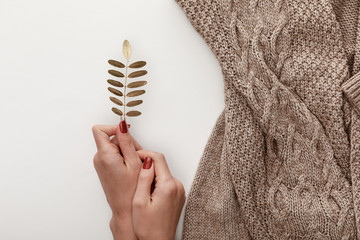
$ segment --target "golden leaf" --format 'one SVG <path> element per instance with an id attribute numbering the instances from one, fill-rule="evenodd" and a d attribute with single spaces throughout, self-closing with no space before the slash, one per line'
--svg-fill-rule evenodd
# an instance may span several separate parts
<path id="1" fill-rule="evenodd" d="M 121 82 L 109 79 L 106 81 L 111 85 L 118 87 L 123 87 L 123 84 Z"/>
<path id="2" fill-rule="evenodd" d="M 117 108 L 113 107 L 112 110 L 115 114 L 122 116 L 123 114 L 123 112 Z"/>
<path id="3" fill-rule="evenodd" d="M 143 76 L 147 74 L 147 71 L 145 70 L 139 70 L 141 71 L 136 71 L 129 74 L 128 77 L 130 78 L 134 78 Z"/>
<path id="4" fill-rule="evenodd" d="M 124 40 L 123 45 L 123 53 L 125 57 L 127 60 L 128 62 L 131 56 L 131 48 L 130 44 L 128 40 Z"/>
<path id="5" fill-rule="evenodd" d="M 120 91 L 111 87 L 108 87 L 108 90 L 112 93 L 118 96 L 123 96 L 123 93 Z"/>
<path id="6" fill-rule="evenodd" d="M 148 73 L 146 70 L 137 70 L 147 65 L 146 61 L 137 61 L 130 64 L 129 60 L 130 60 L 132 52 L 131 46 L 128 40 L 124 40 L 123 43 L 122 50 L 123 54 L 126 59 L 126 64 L 119 61 L 110 59 L 108 62 L 110 65 L 115 67 L 116 71 L 111 69 L 107 71 L 111 75 L 120 78 L 124 78 L 123 81 L 118 80 L 109 79 L 107 81 L 111 86 L 107 88 L 111 93 L 124 99 L 120 101 L 120 98 L 113 96 L 109 97 L 110 101 L 118 106 L 123 106 L 123 110 L 118 109 L 120 108 L 113 107 L 112 110 L 114 113 L 121 116 L 121 120 L 125 119 L 125 116 L 134 117 L 141 115 L 141 112 L 136 110 L 128 111 L 126 107 L 132 107 L 137 106 L 143 103 L 143 100 L 135 100 L 127 102 L 126 98 L 139 96 L 145 93 L 145 90 L 137 90 L 131 91 L 132 89 L 141 87 L 147 84 L 147 81 L 134 81 L 129 84 L 128 78 L 136 78 L 144 76 Z M 125 68 L 126 73 L 122 73 L 118 68 Z M 133 71 L 129 75 L 129 67 Z M 122 87 L 125 87 L 121 91 L 117 89 Z"/>
<path id="7" fill-rule="evenodd" d="M 118 61 L 114 60 L 108 60 L 108 63 L 113 66 L 120 68 L 124 68 L 126 66 L 124 64 Z"/>
<path id="8" fill-rule="evenodd" d="M 141 100 L 134 100 L 136 101 L 131 101 L 126 104 L 126 106 L 131 107 L 139 105 L 144 102 Z"/>
<path id="9" fill-rule="evenodd" d="M 147 81 L 137 81 L 135 82 L 130 83 L 126 86 L 130 88 L 135 88 L 143 86 L 147 84 Z"/>
<path id="10" fill-rule="evenodd" d="M 118 71 L 114 70 L 108 70 L 108 73 L 114 76 L 122 78 L 123 76 L 124 78 L 124 74 Z"/>
<path id="11" fill-rule="evenodd" d="M 127 95 L 125 96 L 132 97 L 133 97 L 141 95 L 145 93 L 145 90 L 137 90 L 127 93 Z"/>
<path id="12" fill-rule="evenodd" d="M 129 68 L 140 68 L 145 66 L 146 64 L 146 62 L 144 61 L 138 61 L 136 62 L 135 62 L 129 65 Z"/>
<path id="13" fill-rule="evenodd" d="M 127 116 L 132 117 L 138 116 L 141 115 L 141 112 L 137 111 L 130 111 L 126 113 Z"/>
<path id="14" fill-rule="evenodd" d="M 124 106 L 123 105 L 122 101 L 114 97 L 110 97 L 110 100 L 114 103 L 120 106 Z"/>

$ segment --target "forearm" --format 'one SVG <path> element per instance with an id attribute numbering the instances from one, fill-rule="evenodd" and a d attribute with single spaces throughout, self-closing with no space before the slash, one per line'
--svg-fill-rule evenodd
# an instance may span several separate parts
<path id="1" fill-rule="evenodd" d="M 114 240 L 137 240 L 132 223 L 132 221 L 131 216 L 123 217 L 119 218 L 119 217 L 113 215 L 112 219 L 110 221 L 110 228 L 113 235 Z"/>

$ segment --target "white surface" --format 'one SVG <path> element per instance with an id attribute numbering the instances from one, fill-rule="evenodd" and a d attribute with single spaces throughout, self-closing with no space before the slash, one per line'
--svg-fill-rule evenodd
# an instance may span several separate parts
<path id="1" fill-rule="evenodd" d="M 108 226 L 110 212 L 92 162 L 95 149 L 91 128 L 95 124 L 116 124 L 118 119 L 109 109 L 113 106 L 108 99 L 107 83 L 109 66 L 106 61 L 110 58 L 124 60 L 121 52 L 122 40 L 129 39 L 133 49 L 132 60 L 146 60 L 148 73 L 144 102 L 139 108 L 144 115 L 135 119 L 128 120 L 131 125 L 131 133 L 147 149 L 164 153 L 174 176 L 183 183 L 188 194 L 199 161 L 216 120 L 224 107 L 222 74 L 218 63 L 205 42 L 193 28 L 183 12 L 174 0 L 106 0 L 102 1 L 68 0 L 56 1 L 42 0 L 1 0 L 0 15 L 0 115 L 0 154 L 0 239 L 5 240 L 100 240 L 113 239 Z M 182 222 L 179 223 L 177 239 L 181 236 Z"/>

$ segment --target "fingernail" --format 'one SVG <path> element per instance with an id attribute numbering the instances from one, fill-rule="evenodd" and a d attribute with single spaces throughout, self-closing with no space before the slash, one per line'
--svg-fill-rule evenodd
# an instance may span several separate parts
<path id="1" fill-rule="evenodd" d="M 151 157 L 146 157 L 143 163 L 143 169 L 150 169 L 152 164 L 152 160 Z"/>
<path id="2" fill-rule="evenodd" d="M 125 118 L 124 120 L 120 122 L 119 127 L 120 127 L 120 131 L 123 133 L 127 133 L 128 130 Z"/>
<path id="3" fill-rule="evenodd" d="M 127 125 L 129 129 L 131 125 L 129 124 L 127 124 Z"/>

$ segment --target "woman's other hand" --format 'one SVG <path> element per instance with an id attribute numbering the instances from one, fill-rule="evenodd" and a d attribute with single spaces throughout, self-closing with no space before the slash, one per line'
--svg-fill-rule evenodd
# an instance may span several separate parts
<path id="1" fill-rule="evenodd" d="M 109 204 L 113 214 L 112 218 L 110 222 L 110 227 L 115 240 L 120 239 L 136 239 L 132 223 L 132 201 L 136 189 L 138 177 L 142 164 L 141 160 L 136 151 L 143 148 L 134 140 L 127 130 L 127 123 L 121 122 L 121 131 L 119 125 L 95 125 L 92 129 L 97 147 L 97 152 L 93 158 L 94 165 Z M 113 139 L 109 138 L 114 135 Z"/>
<path id="2" fill-rule="evenodd" d="M 140 172 L 136 191 L 133 200 L 133 225 L 137 238 L 141 240 L 150 240 L 154 239 L 159 240 L 163 240 L 174 239 L 175 234 L 180 215 L 185 202 L 185 193 L 183 185 L 176 179 L 172 176 L 170 172 L 163 154 L 145 150 L 140 150 L 136 152 L 139 154 L 140 158 L 144 160 L 143 167 Z M 152 184 L 155 179 L 155 186 L 153 189 Z"/>

